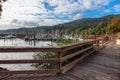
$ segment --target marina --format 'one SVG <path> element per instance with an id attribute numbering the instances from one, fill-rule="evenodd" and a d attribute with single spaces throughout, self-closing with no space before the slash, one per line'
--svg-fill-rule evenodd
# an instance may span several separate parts
<path id="1" fill-rule="evenodd" d="M 16 38 L 12 38 L 10 39 L 0 39 L 0 46 L 15 46 L 16 47 L 21 46 L 26 47 L 24 46 L 28 47 L 32 47 L 30 46 L 35 47 L 43 47 L 48 46 L 48 48 L 50 44 L 51 46 L 51 42 L 49 41 L 40 41 L 34 40 L 36 41 L 25 41 L 24 39 Z M 52 42 L 53 46 L 55 46 L 55 44 L 56 43 Z"/>
<path id="2" fill-rule="evenodd" d="M 7 39 L 8 38 L 4 39 L 0 39 L 0 47 L 9 47 L 7 46 L 12 47 L 48 47 L 52 44 L 51 43 L 50 41 L 34 41 L 36 42 L 32 41 L 26 41 L 23 39 L 17 38 L 13 38 Z M 17 52 L 17 54 L 13 53 L 15 52 L 3 54 L 4 53 L 0 52 L 0 60 L 5 60 L 5 59 L 9 60 L 18 59 L 16 60 L 23 59 L 33 59 L 32 55 L 36 53 L 37 52 L 29 52 L 29 55 L 28 52 L 25 52 L 21 54 L 20 52 Z M 32 69 L 36 69 L 32 67 L 31 68 L 31 64 L 17 64 L 19 65 L 11 64 L 13 65 L 6 64 L 8 65 L 4 64 L 0 64 L 0 67 L 3 67 L 10 70 L 23 70 L 27 69 L 31 70 Z M 53 46 L 56 46 L 56 43 L 52 43 Z"/>

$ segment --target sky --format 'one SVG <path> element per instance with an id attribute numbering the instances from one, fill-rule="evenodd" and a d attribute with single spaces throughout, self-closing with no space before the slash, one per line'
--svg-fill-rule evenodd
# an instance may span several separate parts
<path id="1" fill-rule="evenodd" d="M 17 28 L 28 27 L 45 26 L 50 26 L 54 25 L 68 22 L 79 19 L 86 18 L 94 18 L 103 16 L 113 14 L 120 14 L 120 0 L 9 0 L 4 3 L 2 3 L 2 8 L 3 10 L 2 15 L 0 21 L 0 30 L 9 29 Z"/>

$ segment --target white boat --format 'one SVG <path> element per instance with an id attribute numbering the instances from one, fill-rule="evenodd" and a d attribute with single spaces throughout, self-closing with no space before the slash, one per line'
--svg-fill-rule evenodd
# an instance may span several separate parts
<path id="1" fill-rule="evenodd" d="M 13 35 L 10 35 L 6 36 L 0 37 L 0 39 L 6 39 L 17 38 L 17 37 Z"/>

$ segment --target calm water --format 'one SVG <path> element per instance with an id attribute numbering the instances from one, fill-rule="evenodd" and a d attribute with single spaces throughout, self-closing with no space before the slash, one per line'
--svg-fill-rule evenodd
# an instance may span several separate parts
<path id="1" fill-rule="evenodd" d="M 37 42 L 31 41 L 25 41 L 21 39 L 17 38 L 15 39 L 5 39 L 7 40 L 3 39 L 0 39 L 0 48 L 2 46 L 6 47 L 4 46 L 12 46 L 17 47 L 22 46 L 26 47 L 24 46 L 28 47 L 32 46 L 41 47 L 45 47 L 51 45 L 51 42 L 49 41 L 35 41 Z M 23 53 L 18 52 L 16 53 L 0 53 L 0 60 L 14 60 L 18 59 L 16 60 L 25 59 L 33 59 L 32 55 L 33 56 L 34 53 L 35 55 L 35 52 Z M 31 70 L 36 68 L 31 67 L 31 64 L 16 64 L 18 65 L 14 64 L 0 64 L 0 67 L 6 68 L 10 70 Z M 55 46 L 55 43 L 52 44 Z"/>
<path id="2" fill-rule="evenodd" d="M 15 39 L 0 39 L 0 46 L 16 46 L 14 47 L 20 46 L 25 47 L 26 45 L 26 47 L 30 46 L 43 47 L 51 45 L 51 42 L 49 41 L 32 41 L 34 40 L 30 41 L 26 41 L 22 39 L 17 38 Z M 55 46 L 55 43 L 53 43 L 53 46 Z"/>

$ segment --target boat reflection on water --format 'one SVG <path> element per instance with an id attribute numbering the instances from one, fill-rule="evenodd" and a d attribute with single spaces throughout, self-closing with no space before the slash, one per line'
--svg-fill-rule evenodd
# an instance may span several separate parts
<path id="1" fill-rule="evenodd" d="M 0 39 L 0 46 L 11 46 L 18 47 L 16 46 L 25 47 L 49 47 L 51 45 L 51 41 L 39 41 L 35 40 L 25 41 L 24 39 L 16 38 L 3 38 L 5 39 Z M 56 43 L 52 43 L 54 47 L 55 45 L 56 47 Z"/>

